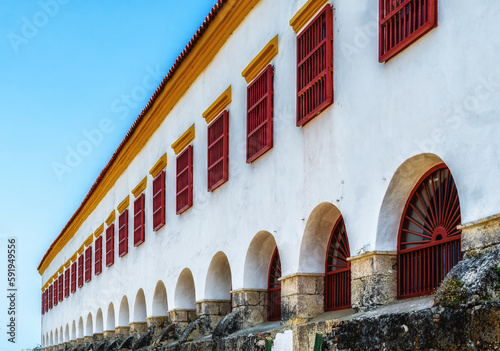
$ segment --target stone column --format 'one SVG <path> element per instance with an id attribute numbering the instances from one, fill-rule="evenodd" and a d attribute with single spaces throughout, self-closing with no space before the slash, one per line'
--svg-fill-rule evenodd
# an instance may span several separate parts
<path id="1" fill-rule="evenodd" d="M 147 323 L 148 322 L 133 322 L 131 323 L 130 324 L 130 335 L 134 335 L 138 336 L 144 333 L 148 330 Z"/>
<path id="2" fill-rule="evenodd" d="M 348 258 L 351 263 L 351 300 L 352 306 L 355 311 L 362 310 L 368 310 L 378 306 L 385 305 L 397 299 L 397 252 L 393 251 L 371 251 L 360 255 Z"/>
<path id="3" fill-rule="evenodd" d="M 203 300 L 196 303 L 196 312 L 198 316 L 206 316 L 210 321 L 210 326 L 212 329 L 216 327 L 219 322 L 231 311 L 231 302 L 228 300 Z"/>
<path id="4" fill-rule="evenodd" d="M 457 227 L 462 230 L 461 239 L 461 249 L 464 254 L 464 258 L 468 258 L 495 250 L 500 249 L 500 214 L 496 214 L 476 221 L 470 222 Z"/>
<path id="5" fill-rule="evenodd" d="M 108 330 L 103 332 L 103 337 L 106 339 L 114 339 L 115 337 L 115 331 L 113 330 Z"/>
<path id="6" fill-rule="evenodd" d="M 77 338 L 76 340 L 76 344 L 80 346 L 83 345 L 84 341 L 84 339 L 82 338 Z"/>
<path id="7" fill-rule="evenodd" d="M 99 342 L 103 340 L 104 338 L 103 333 L 97 333 L 93 335 L 93 338 L 95 342 Z"/>
<path id="8" fill-rule="evenodd" d="M 281 302 L 282 320 L 290 325 L 303 323 L 311 319 L 324 312 L 324 274 L 308 273 L 298 273 L 280 278 L 281 284 Z"/>
<path id="9" fill-rule="evenodd" d="M 183 330 L 184 329 L 188 326 L 190 322 L 194 321 L 197 317 L 196 312 L 196 310 L 188 309 L 175 309 L 168 312 L 170 316 L 169 317 L 172 323 L 175 323 L 179 328 Z"/>
<path id="10" fill-rule="evenodd" d="M 85 344 L 88 344 L 93 343 L 93 336 L 85 336 L 83 340 Z"/>
<path id="11" fill-rule="evenodd" d="M 127 338 L 130 334 L 130 327 L 126 326 L 128 327 L 122 326 L 120 326 L 115 328 L 115 336 L 123 338 Z"/>
<path id="12" fill-rule="evenodd" d="M 168 316 L 161 316 L 163 317 L 157 316 L 159 317 L 151 317 L 147 318 L 147 327 L 153 330 L 154 334 L 158 334 L 166 327 L 170 324 L 170 321 Z"/>
<path id="13" fill-rule="evenodd" d="M 232 301 L 233 311 L 239 311 L 242 317 L 241 324 L 241 330 L 267 321 L 267 290 L 261 289 L 240 289 L 238 290 L 232 291 Z"/>

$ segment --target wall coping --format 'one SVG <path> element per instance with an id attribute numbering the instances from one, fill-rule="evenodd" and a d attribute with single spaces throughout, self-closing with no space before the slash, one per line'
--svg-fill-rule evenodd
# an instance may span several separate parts
<path id="1" fill-rule="evenodd" d="M 261 289 L 243 288 L 239 288 L 241 289 L 232 290 L 231 293 L 248 292 L 267 292 L 267 289 Z"/>
<path id="2" fill-rule="evenodd" d="M 500 213 L 490 216 L 489 216 L 473 221 L 457 226 L 457 229 L 467 229 L 478 226 L 483 225 L 489 222 L 495 221 L 496 220 L 500 220 Z"/>
<path id="3" fill-rule="evenodd" d="M 323 273 L 295 273 L 279 278 L 278 281 L 282 281 L 288 279 L 300 276 L 317 277 L 323 277 L 326 275 Z"/>
<path id="4" fill-rule="evenodd" d="M 196 300 L 196 304 L 207 303 L 226 303 L 231 301 L 229 300 L 213 299 L 206 299 L 197 301 Z"/>
<path id="5" fill-rule="evenodd" d="M 347 257 L 347 261 L 355 261 L 360 259 L 364 259 L 373 256 L 395 256 L 397 255 L 397 251 L 370 251 L 356 256 L 352 256 L 348 258 Z"/>

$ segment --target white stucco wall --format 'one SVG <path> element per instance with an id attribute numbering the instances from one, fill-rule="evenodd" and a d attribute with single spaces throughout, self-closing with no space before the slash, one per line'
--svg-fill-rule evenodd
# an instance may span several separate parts
<path id="1" fill-rule="evenodd" d="M 86 334 L 87 318 L 91 313 L 95 329 L 98 308 L 102 310 L 104 330 L 108 330 L 109 304 L 113 304 L 115 326 L 120 325 L 122 299 L 126 297 L 130 323 L 136 320 L 134 304 L 139 290 L 143 289 L 147 316 L 152 316 L 153 296 L 159 280 L 165 285 L 169 310 L 186 307 L 186 299 L 174 297 L 179 276 L 186 267 L 193 276 L 196 302 L 218 294 L 217 289 L 205 286 L 207 281 L 219 282 L 207 276 L 212 259 L 217 252 L 225 254 L 230 267 L 232 289 L 261 288 L 266 279 L 245 271 L 245 262 L 261 262 L 246 259 L 250 244 L 257 233 L 265 231 L 268 238 L 273 238 L 279 248 L 284 276 L 297 272 L 317 272 L 324 268 L 324 249 L 314 251 L 313 245 L 302 245 L 304 233 L 329 229 L 309 219 L 314 209 L 336 208 L 344 218 L 352 255 L 361 248 L 368 250 L 395 250 L 397 241 L 397 228 L 408 190 L 426 169 L 442 160 L 448 165 L 455 179 L 460 198 L 463 223 L 499 213 L 500 135 L 499 111 L 500 93 L 500 47 L 493 37 L 500 29 L 498 1 L 439 0 L 439 26 L 386 64 L 378 63 L 378 2 L 370 0 L 330 1 L 334 7 L 334 104 L 302 128 L 295 127 L 296 85 L 296 36 L 288 22 L 306 0 L 262 0 L 232 35 L 211 64 L 196 81 L 92 214 L 83 223 L 75 236 L 52 262 L 42 277 L 42 285 L 64 264 L 128 194 L 132 197 L 129 209 L 129 253 L 123 258 L 118 257 L 118 232 L 115 228 L 115 263 L 87 284 L 42 317 L 42 332 L 49 345 L 55 333 L 67 324 L 70 337 Z M 251 165 L 245 163 L 246 83 L 240 73 L 262 48 L 278 33 L 280 53 L 275 58 L 274 147 Z M 206 192 L 206 124 L 201 114 L 231 84 L 233 101 L 229 106 L 229 181 L 213 193 Z M 182 215 L 175 215 L 175 155 L 170 145 L 194 122 L 196 130 L 194 146 L 194 206 Z M 157 232 L 152 232 L 152 179 L 148 171 L 166 151 L 168 158 L 166 173 L 166 225 Z M 129 193 L 146 175 L 146 242 L 137 248 L 133 248 L 133 196 Z M 303 258 L 317 253 L 322 257 L 318 260 Z"/>

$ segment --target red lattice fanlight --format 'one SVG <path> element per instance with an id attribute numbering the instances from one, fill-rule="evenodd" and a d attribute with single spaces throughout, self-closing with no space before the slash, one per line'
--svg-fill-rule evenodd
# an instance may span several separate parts
<path id="1" fill-rule="evenodd" d="M 325 270 L 326 274 L 325 281 L 325 310 L 329 311 L 349 308 L 351 305 L 351 267 L 350 262 L 346 259 L 350 257 L 350 252 L 349 245 L 344 222 L 341 216 L 337 221 L 332 231 L 326 256 Z"/>
<path id="2" fill-rule="evenodd" d="M 279 253 L 276 247 L 272 256 L 269 273 L 268 284 L 268 321 L 276 321 L 281 319 L 281 283 L 278 278 L 281 278 L 281 265 Z"/>
<path id="3" fill-rule="evenodd" d="M 458 194 L 454 180 L 448 168 L 443 164 L 433 168 L 422 177 L 413 190 L 406 205 L 401 222 L 398 246 L 398 297 L 404 298 L 429 294 L 437 287 L 451 269 L 461 258 L 461 230 L 456 228 L 461 222 L 460 206 Z"/>

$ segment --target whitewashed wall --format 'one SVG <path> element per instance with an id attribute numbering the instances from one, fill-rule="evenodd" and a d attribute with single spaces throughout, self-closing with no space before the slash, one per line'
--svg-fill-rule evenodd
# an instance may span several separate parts
<path id="1" fill-rule="evenodd" d="M 494 34 L 500 32 L 500 7 L 497 1 L 439 0 L 439 26 L 386 64 L 378 63 L 378 2 L 371 0 L 334 0 L 334 104 L 302 128 L 295 127 L 296 36 L 288 22 L 306 0 L 262 0 L 229 39 L 212 63 L 191 87 L 101 203 L 44 273 L 42 285 L 69 258 L 143 178 L 148 175 L 146 194 L 146 243 L 135 249 L 132 242 L 133 204 L 129 208 L 129 254 L 119 259 L 115 232 L 115 264 L 102 273 L 42 317 L 42 332 L 49 344 L 56 330 L 72 339 L 85 331 L 89 313 L 94 334 L 98 324 L 107 331 L 108 305 L 113 302 L 115 327 L 120 325 L 120 306 L 124 295 L 128 301 L 130 322 L 138 321 L 135 306 L 138 289 L 143 289 L 147 316 L 153 316 L 153 296 L 158 280 L 165 284 L 169 310 L 185 306 L 185 299 L 174 297 L 180 272 L 189 267 L 194 280 L 196 302 L 214 294 L 214 288 L 205 286 L 208 268 L 213 256 L 220 251 L 226 255 L 230 266 L 232 288 L 265 288 L 266 278 L 244 271 L 249 245 L 256 234 L 264 230 L 271 234 L 279 248 L 284 276 L 297 272 L 314 272 L 324 270 L 324 252 L 301 244 L 308 219 L 319 204 L 330 203 L 337 207 L 345 219 L 352 255 L 359 250 L 396 250 L 398 222 L 409 190 L 426 169 L 443 160 L 452 171 L 460 197 L 463 223 L 499 213 L 500 135 L 499 109 L 500 95 L 500 45 Z M 273 61 L 275 72 L 274 148 L 250 165 L 245 162 L 246 84 L 240 73 L 262 48 L 279 33 L 279 54 Z M 206 126 L 201 114 L 230 84 L 233 90 L 230 107 L 230 180 L 213 193 L 206 192 Z M 175 156 L 170 146 L 193 122 L 197 125 L 194 146 L 194 207 L 181 215 L 175 215 Z M 168 154 L 166 226 L 157 232 L 152 232 L 152 179 L 147 172 L 164 152 Z"/>

